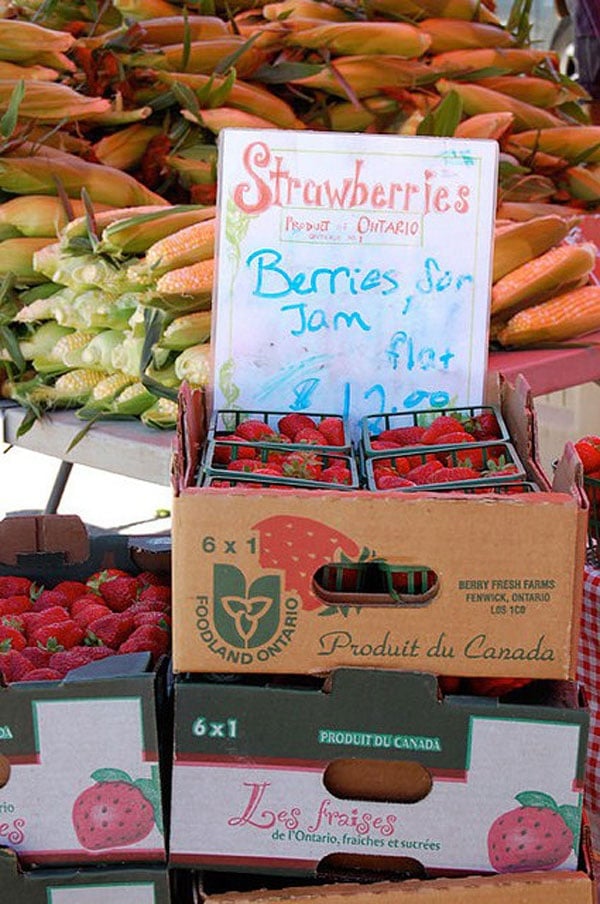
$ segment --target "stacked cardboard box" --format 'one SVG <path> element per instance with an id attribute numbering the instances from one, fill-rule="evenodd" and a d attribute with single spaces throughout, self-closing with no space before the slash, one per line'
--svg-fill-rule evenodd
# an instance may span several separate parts
<path id="1" fill-rule="evenodd" d="M 229 877 L 223 902 L 279 900 L 326 893 L 305 884 L 328 883 L 327 896 L 423 896 L 423 900 L 468 900 L 469 888 L 478 900 L 528 900 L 593 901 L 581 810 L 588 715 L 574 683 L 587 517 L 575 458 L 568 447 L 551 488 L 537 465 L 533 406 L 524 380 L 493 390 L 527 475 L 543 492 L 502 495 L 371 493 L 364 490 L 295 490 L 197 487 L 195 477 L 207 428 L 201 397 L 184 393 L 174 468 L 175 495 L 173 517 L 175 724 L 170 862 L 202 871 L 204 892 L 211 899 L 215 870 Z M 355 595 L 324 599 L 313 576 L 322 568 L 358 562 L 365 549 L 370 559 L 423 568 L 436 574 L 436 593 L 419 605 L 381 605 Z M 441 692 L 460 677 L 527 680 L 526 686 L 501 699 Z M 351 877 L 373 885 L 338 885 Z M 243 875 L 254 875 L 256 888 L 248 890 Z M 281 888 L 282 882 L 302 887 L 291 892 Z"/>

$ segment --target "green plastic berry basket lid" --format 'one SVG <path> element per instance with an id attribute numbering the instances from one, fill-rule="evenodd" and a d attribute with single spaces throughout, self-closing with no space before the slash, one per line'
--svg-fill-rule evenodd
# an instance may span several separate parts
<path id="1" fill-rule="evenodd" d="M 243 443 L 233 443 L 213 438 L 207 445 L 205 455 L 199 471 L 198 483 L 203 486 L 215 486 L 215 480 L 226 481 L 235 486 L 251 483 L 263 486 L 304 488 L 309 489 L 330 489 L 355 490 L 359 488 L 359 476 L 356 461 L 353 456 L 341 453 L 326 451 L 323 447 L 302 445 L 297 449 L 282 445 Z M 253 466 L 250 462 L 260 461 L 266 468 L 275 456 L 284 456 L 291 452 L 304 454 L 309 465 L 314 462 L 324 470 L 338 465 L 345 468 L 350 475 L 349 483 L 309 478 L 301 475 L 289 475 L 263 474 L 250 470 Z M 231 461 L 249 461 L 249 470 L 230 470 L 226 461 L 229 451 Z M 246 459 L 247 454 L 253 457 Z"/>
<path id="2" fill-rule="evenodd" d="M 347 421 L 338 413 L 328 413 L 307 411 L 295 412 L 288 410 L 271 411 L 259 410 L 218 409 L 212 415 L 207 435 L 209 439 L 222 440 L 228 438 L 243 421 L 250 420 L 257 420 L 263 422 L 275 431 L 277 437 L 270 441 L 261 439 L 258 445 L 276 448 L 283 447 L 304 450 L 307 446 L 329 451 L 350 454 L 352 446 Z M 278 424 L 282 417 L 295 414 L 306 415 L 314 421 L 315 429 L 319 428 L 319 423 L 326 418 L 338 418 L 342 424 L 344 441 L 342 445 L 299 443 L 295 443 L 290 439 L 282 438 L 278 431 Z"/>
<path id="3" fill-rule="evenodd" d="M 394 412 L 386 412 L 379 414 L 367 415 L 361 419 L 361 445 L 367 457 L 388 457 L 393 448 L 384 450 L 373 448 L 372 443 L 384 431 L 400 428 L 411 427 L 428 427 L 438 416 L 448 416 L 453 417 L 464 425 L 469 423 L 473 419 L 485 414 L 493 414 L 498 424 L 498 437 L 493 441 L 510 441 L 510 435 L 502 414 L 496 406 L 467 406 L 461 407 Z M 423 448 L 422 444 L 414 443 L 410 445 L 397 446 L 398 450 L 406 451 Z M 468 445 L 478 445 L 490 441 L 473 439 L 473 443 Z M 438 448 L 445 448 L 452 444 L 438 444 Z"/>
<path id="4" fill-rule="evenodd" d="M 372 559 L 367 561 L 351 562 L 335 562 L 322 566 L 314 576 L 319 595 L 331 604 L 346 602 L 352 603 L 352 597 L 360 597 L 362 605 L 368 605 L 369 601 L 377 605 L 384 601 L 390 603 L 401 603 L 405 605 L 421 605 L 430 599 L 437 593 L 439 582 L 436 572 L 424 565 L 391 564 L 381 559 Z"/>
<path id="5" fill-rule="evenodd" d="M 402 453 L 363 458 L 367 489 L 378 492 L 391 490 L 415 492 L 420 491 L 460 489 L 467 487 L 495 486 L 517 481 L 522 482 L 527 480 L 525 468 L 513 446 L 505 442 L 492 442 L 487 444 L 447 446 L 439 447 L 433 446 L 419 447 L 411 452 L 402 450 Z M 376 468 L 388 462 L 395 470 L 401 461 L 409 458 L 412 469 L 430 461 L 438 460 L 448 467 L 457 467 L 469 461 L 474 464 L 467 454 L 471 449 L 481 460 L 481 467 L 475 468 L 481 471 L 481 478 L 472 478 L 468 477 L 463 480 L 434 482 L 435 480 L 415 486 L 402 487 L 380 488 L 376 485 Z M 506 466 L 511 466 L 510 473 L 501 473 Z M 402 466 L 397 476 L 403 477 Z"/>

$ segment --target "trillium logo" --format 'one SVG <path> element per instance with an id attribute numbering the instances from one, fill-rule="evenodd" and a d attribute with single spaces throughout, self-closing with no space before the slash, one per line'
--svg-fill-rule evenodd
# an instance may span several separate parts
<path id="1" fill-rule="evenodd" d="M 243 572 L 234 565 L 214 565 L 214 622 L 215 628 L 222 639 L 231 646 L 244 649 L 252 649 L 268 643 L 278 630 L 280 620 L 281 600 L 281 589 L 279 576 L 263 575 L 247 585 L 246 578 Z"/>

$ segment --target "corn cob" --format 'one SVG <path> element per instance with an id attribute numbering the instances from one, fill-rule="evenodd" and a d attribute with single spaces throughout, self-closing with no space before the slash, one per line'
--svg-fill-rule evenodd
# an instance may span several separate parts
<path id="1" fill-rule="evenodd" d="M 524 147 L 534 149 L 565 158 L 570 161 L 578 160 L 584 154 L 587 163 L 593 163 L 600 162 L 600 126 L 559 126 L 554 128 L 533 128 L 528 131 L 520 132 L 519 136 L 514 136 L 513 140 Z"/>
<path id="2" fill-rule="evenodd" d="M 85 162 L 73 156 L 72 159 L 57 159 L 40 156 L 38 157 L 8 158 L 4 157 L 0 159 L 0 188 L 15 194 L 42 194 L 57 195 L 55 179 L 59 179 L 69 197 L 79 197 L 84 187 L 93 202 L 99 202 L 121 207 L 131 206 L 137 204 L 155 204 L 161 206 L 168 206 L 168 202 L 148 189 L 130 175 L 113 168 Z"/>
<path id="3" fill-rule="evenodd" d="M 569 221 L 570 229 L 576 224 L 581 216 L 581 211 L 576 208 L 561 204 L 541 203 L 530 203 L 502 202 L 498 207 L 496 216 L 513 221 L 524 221 L 547 215 L 557 215 Z"/>
<path id="4" fill-rule="evenodd" d="M 462 121 L 455 130 L 454 136 L 462 138 L 473 138 L 492 139 L 500 141 L 511 131 L 515 119 L 514 114 L 508 111 L 504 112 L 493 112 L 476 114 Z"/>
<path id="5" fill-rule="evenodd" d="M 213 257 L 215 248 L 215 219 L 210 219 L 181 229 L 154 243 L 147 251 L 144 262 L 154 275 L 159 275 L 167 271 L 191 265 L 197 262 Z"/>
<path id="6" fill-rule="evenodd" d="M 216 208 L 194 205 L 181 205 L 124 219 L 112 223 L 103 229 L 98 251 L 115 255 L 136 254 L 145 252 L 156 242 L 183 228 L 214 218 Z"/>
<path id="7" fill-rule="evenodd" d="M 172 429 L 176 427 L 178 418 L 178 406 L 176 402 L 166 398 L 159 398 L 154 404 L 143 412 L 140 417 L 141 421 L 147 426 L 160 429 Z"/>
<path id="8" fill-rule="evenodd" d="M 596 168 L 580 166 L 568 167 L 564 172 L 560 181 L 562 186 L 566 189 L 571 198 L 594 204 L 600 200 L 600 173 Z"/>
<path id="9" fill-rule="evenodd" d="M 431 60 L 432 69 L 440 75 L 462 74 L 490 69 L 509 74 L 529 73 L 537 66 L 548 60 L 557 68 L 559 63 L 556 55 L 550 51 L 538 50 L 527 48 L 498 48 L 482 47 L 471 50 L 456 50 L 434 55 Z"/>
<path id="10" fill-rule="evenodd" d="M 359 107 L 350 101 L 334 103 L 323 114 L 323 125 L 331 131 L 351 131 L 360 132 L 364 131 L 380 119 L 386 120 L 398 111 L 398 104 L 395 99 L 382 95 L 365 98 Z"/>
<path id="11" fill-rule="evenodd" d="M 217 108 L 202 110 L 196 115 L 185 109 L 181 110 L 182 116 L 189 121 L 199 124 L 217 134 L 224 128 L 266 129 L 273 128 L 273 123 L 261 116 L 231 107 L 221 106 Z"/>
<path id="12" fill-rule="evenodd" d="M 279 19 L 286 21 L 298 17 L 337 22 L 347 22 L 347 16 L 344 10 L 322 0 L 280 0 L 282 1 L 265 4 L 262 8 L 262 14 L 266 19 L 271 21 Z"/>
<path id="13" fill-rule="evenodd" d="M 58 80 L 59 73 L 56 69 L 36 64 L 28 65 L 22 65 L 5 60 L 0 60 L 0 79 L 19 79 L 39 81 L 45 82 Z"/>
<path id="14" fill-rule="evenodd" d="M 201 311 L 178 317 L 169 324 L 164 330 L 159 343 L 162 348 L 180 351 L 193 345 L 205 343 L 210 339 L 211 321 L 211 311 Z"/>
<path id="15" fill-rule="evenodd" d="M 548 130 L 560 125 L 562 121 L 554 115 L 547 111 L 476 84 L 463 82 L 441 79 L 435 83 L 438 91 L 442 96 L 454 91 L 461 98 L 464 113 L 468 116 L 482 113 L 501 112 L 509 112 L 514 115 L 514 131 L 522 131 L 534 128 Z"/>
<path id="16" fill-rule="evenodd" d="M 83 368 L 85 364 L 82 359 L 82 352 L 97 335 L 96 331 L 84 330 L 75 330 L 75 331 L 59 339 L 53 349 L 50 356 L 51 359 L 64 367 L 75 368 Z M 39 369 L 36 364 L 36 369 Z"/>
<path id="17" fill-rule="evenodd" d="M 179 9 L 176 5 L 166 2 L 166 0 L 113 0 L 114 6 L 118 9 L 122 16 L 130 19 L 139 20 L 149 19 L 157 17 L 172 17 L 178 13 Z"/>
<path id="18" fill-rule="evenodd" d="M 94 386 L 87 403 L 101 407 L 113 401 L 125 388 L 130 386 L 136 382 L 135 378 L 123 373 L 114 373 L 108 375 Z"/>
<path id="19" fill-rule="evenodd" d="M 429 49 L 431 42 L 429 36 L 417 28 L 406 23 L 384 22 L 348 22 L 321 24 L 315 27 L 290 32 L 286 40 L 287 45 L 315 49 L 326 48 L 338 55 L 350 55 L 354 53 L 369 54 L 387 54 L 409 59 L 419 57 Z"/>
<path id="20" fill-rule="evenodd" d="M 281 128 L 304 128 L 304 123 L 298 118 L 290 105 L 259 85 L 246 83 L 239 79 L 234 82 L 227 94 L 223 96 L 224 78 L 215 74 L 211 76 L 195 73 L 157 73 L 158 78 L 168 84 L 175 82 L 185 84 L 197 93 L 202 92 L 204 99 L 202 106 L 212 106 L 211 91 L 205 96 L 209 86 L 218 94 L 220 103 L 262 116 Z"/>
<path id="21" fill-rule="evenodd" d="M 81 365 L 88 368 L 106 371 L 110 371 L 112 366 L 112 354 L 115 348 L 124 341 L 124 333 L 118 330 L 104 329 L 91 338 L 90 342 L 81 350 Z"/>
<path id="22" fill-rule="evenodd" d="M 41 237 L 56 238 L 58 231 L 66 225 L 68 221 L 64 206 L 59 198 L 47 195 L 22 195 L 0 204 L 0 225 L 13 227 L 20 234 L 30 237 Z M 83 202 L 72 198 L 71 205 L 74 214 L 79 215 L 83 210 Z"/>
<path id="23" fill-rule="evenodd" d="M 556 246 L 512 271 L 494 284 L 492 290 L 491 315 L 514 313 L 519 309 L 534 302 L 538 297 L 551 292 L 556 295 L 562 286 L 587 276 L 593 269 L 596 262 L 596 247 L 592 242 L 576 245 L 564 245 Z"/>
<path id="24" fill-rule="evenodd" d="M 517 164 L 521 163 L 529 169 L 538 173 L 544 173 L 553 174 L 557 172 L 561 172 L 568 166 L 567 161 L 562 158 L 554 156 L 538 150 L 529 149 L 524 147 L 518 143 L 518 136 L 511 136 L 504 141 L 504 151 L 512 156 Z"/>
<path id="25" fill-rule="evenodd" d="M 49 321 L 42 324 L 36 329 L 32 335 L 19 342 L 20 351 L 24 358 L 30 361 L 39 357 L 46 357 L 52 351 L 59 339 L 71 332 L 68 328 L 63 327 L 59 325 L 54 321 Z"/>
<path id="26" fill-rule="evenodd" d="M 205 387 L 209 385 L 211 378 L 211 349 L 209 344 L 205 343 L 189 347 L 178 356 L 175 361 L 175 370 L 179 379 L 188 383 L 193 387 Z"/>
<path id="27" fill-rule="evenodd" d="M 88 97 L 61 83 L 29 80 L 25 84 L 24 94 L 19 107 L 19 117 L 38 121 L 55 122 L 67 120 L 72 121 L 83 120 L 111 109 L 110 101 L 97 97 Z M 20 80 L 16 78 L 5 78 L 0 80 L 0 110 L 5 111 L 8 107 L 13 93 Z"/>
<path id="28" fill-rule="evenodd" d="M 108 207 L 98 213 L 94 217 L 97 232 L 101 235 L 111 224 L 143 215 L 166 212 L 172 208 L 158 205 L 141 205 L 139 206 L 118 208 L 113 206 Z M 88 222 L 83 209 L 79 215 L 65 226 L 61 232 L 61 247 L 65 250 L 70 250 L 72 243 L 88 235 Z"/>
<path id="29" fill-rule="evenodd" d="M 497 338 L 503 346 L 520 347 L 534 343 L 562 341 L 579 337 L 600 328 L 600 286 L 590 285 L 559 295 L 543 303 L 519 312 L 512 317 L 504 328 L 499 331 Z"/>
<path id="30" fill-rule="evenodd" d="M 92 144 L 87 140 L 83 138 L 65 131 L 53 125 L 37 126 L 33 122 L 29 122 L 27 126 L 26 135 L 30 142 L 44 146 L 44 148 L 53 147 L 81 157 L 89 153 Z"/>
<path id="31" fill-rule="evenodd" d="M 29 285 L 35 285 L 46 281 L 44 276 L 35 271 L 34 264 L 34 254 L 52 242 L 52 238 L 42 237 L 18 237 L 10 238 L 0 242 L 0 279 L 11 273 L 15 278 L 16 284 L 20 286 Z"/>
<path id="32" fill-rule="evenodd" d="M 120 415 L 139 416 L 156 401 L 156 397 L 139 381 L 135 381 L 123 389 L 118 393 L 111 406 L 111 410 L 115 413 Z"/>
<path id="33" fill-rule="evenodd" d="M 571 90 L 569 82 L 555 82 L 548 79 L 530 75 L 526 78 L 513 75 L 503 75 L 501 76 L 489 76 L 481 78 L 475 78 L 476 84 L 533 105 L 544 108 L 551 108 L 570 101 L 577 101 L 580 95 L 576 90 Z"/>
<path id="34" fill-rule="evenodd" d="M 430 67 L 421 61 L 403 60 L 397 57 L 380 55 L 376 56 L 355 55 L 337 58 L 332 66 L 324 66 L 318 74 L 294 79 L 290 79 L 290 83 L 324 91 L 345 98 L 347 97 L 346 83 L 359 98 L 368 97 L 390 88 L 412 88 L 429 83 L 435 76 Z M 335 73 L 339 73 L 340 78 L 336 77 Z"/>
<path id="35" fill-rule="evenodd" d="M 219 71 L 219 66 L 224 65 L 230 56 L 243 50 L 235 64 L 237 74 L 242 78 L 250 77 L 265 61 L 265 54 L 252 46 L 246 46 L 246 40 L 240 37 L 232 35 L 224 38 L 216 38 L 192 42 L 188 45 L 181 44 L 167 45 L 155 53 L 140 53 L 121 56 L 125 65 L 172 71 L 188 71 L 194 73 L 211 74 L 214 70 Z"/>
<path id="36" fill-rule="evenodd" d="M 253 10 L 236 13 L 232 23 L 232 30 L 247 40 L 251 38 L 255 47 L 270 54 L 280 51 L 285 47 L 284 39 L 290 27 L 290 21 L 283 22 L 275 21 L 266 21 Z M 310 20 L 315 24 L 320 24 L 322 20 Z"/>
<path id="37" fill-rule="evenodd" d="M 202 297 L 211 295 L 213 287 L 215 264 L 214 257 L 189 266 L 169 271 L 159 278 L 156 285 L 157 292 L 161 296 L 198 296 Z"/>
<path id="38" fill-rule="evenodd" d="M 85 403 L 96 385 L 108 375 L 101 372 L 83 368 L 79 368 L 58 377 L 51 389 L 50 399 L 54 405 L 61 406 L 77 405 Z"/>
<path id="39" fill-rule="evenodd" d="M 135 33 L 140 36 L 143 43 L 158 46 L 170 45 L 182 43 L 187 35 L 190 41 L 197 41 L 220 36 L 227 36 L 230 32 L 227 22 L 217 16 L 201 15 L 189 15 L 185 18 L 179 14 L 172 16 L 162 16 L 158 18 L 145 19 L 135 26 Z"/>
<path id="40" fill-rule="evenodd" d="M 42 27 L 33 23 L 14 19 L 8 19 L 2 18 L 0 22 L 0 59 L 17 62 L 38 58 L 41 55 L 51 53 L 65 53 L 71 49 L 75 41 L 71 34 Z"/>
<path id="41" fill-rule="evenodd" d="M 165 158 L 166 165 L 178 174 L 179 179 L 183 186 L 189 189 L 195 186 L 202 187 L 203 194 L 201 198 L 194 195 L 194 199 L 207 204 L 213 204 L 216 199 L 216 160 L 209 160 L 180 155 L 170 155 Z"/>
<path id="42" fill-rule="evenodd" d="M 512 47 L 516 45 L 516 40 L 509 32 L 494 25 L 456 19 L 451 22 L 446 18 L 429 18 L 419 23 L 419 29 L 430 38 L 430 49 L 432 54 L 445 53 L 456 50 L 472 50 L 489 47 L 493 48 Z"/>
<path id="43" fill-rule="evenodd" d="M 493 261 L 493 283 L 531 259 L 537 257 L 564 239 L 570 228 L 569 223 L 560 217 L 551 215 L 518 223 L 512 228 L 503 232 L 496 236 L 494 244 Z"/>
<path id="44" fill-rule="evenodd" d="M 489 18 L 498 25 L 498 19 L 477 0 L 372 0 L 370 6 L 376 13 L 396 18 L 423 19 L 428 16 L 443 17 L 450 20 L 478 20 L 481 15 L 485 21 Z"/>
<path id="45" fill-rule="evenodd" d="M 128 171 L 138 166 L 142 159 L 152 138 L 162 133 L 162 128 L 158 126 L 153 126 L 136 123 L 127 127 L 106 135 L 93 146 L 94 154 L 97 160 L 106 165 L 112 166 L 118 169 Z"/>

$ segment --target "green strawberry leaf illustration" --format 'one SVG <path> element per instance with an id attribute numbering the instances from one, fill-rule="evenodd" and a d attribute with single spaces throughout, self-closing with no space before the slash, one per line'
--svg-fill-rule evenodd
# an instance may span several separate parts
<path id="1" fill-rule="evenodd" d="M 571 831 L 573 835 L 573 848 L 576 853 L 579 846 L 579 838 L 581 822 L 581 814 L 580 807 L 565 804 L 558 807 L 558 811 L 567 826 Z"/>
<path id="2" fill-rule="evenodd" d="M 523 807 L 545 807 L 557 811 L 559 807 L 553 797 L 543 792 L 535 791 L 525 791 L 515 795 L 515 798 Z"/>
<path id="3" fill-rule="evenodd" d="M 319 613 L 319 617 L 325 617 L 332 616 L 338 614 L 338 606 L 328 606 L 327 607 L 323 607 Z"/>
<path id="4" fill-rule="evenodd" d="M 91 775 L 92 779 L 97 782 L 108 782 L 121 781 L 129 783 L 133 783 L 132 777 L 127 773 L 122 770 L 111 768 L 105 768 L 94 771 Z"/>
<path id="5" fill-rule="evenodd" d="M 153 809 L 155 822 L 160 833 L 164 835 L 164 827 L 162 815 L 162 802 L 161 798 L 160 787 L 154 779 L 140 778 L 133 783 L 141 792 L 151 805 Z"/>

